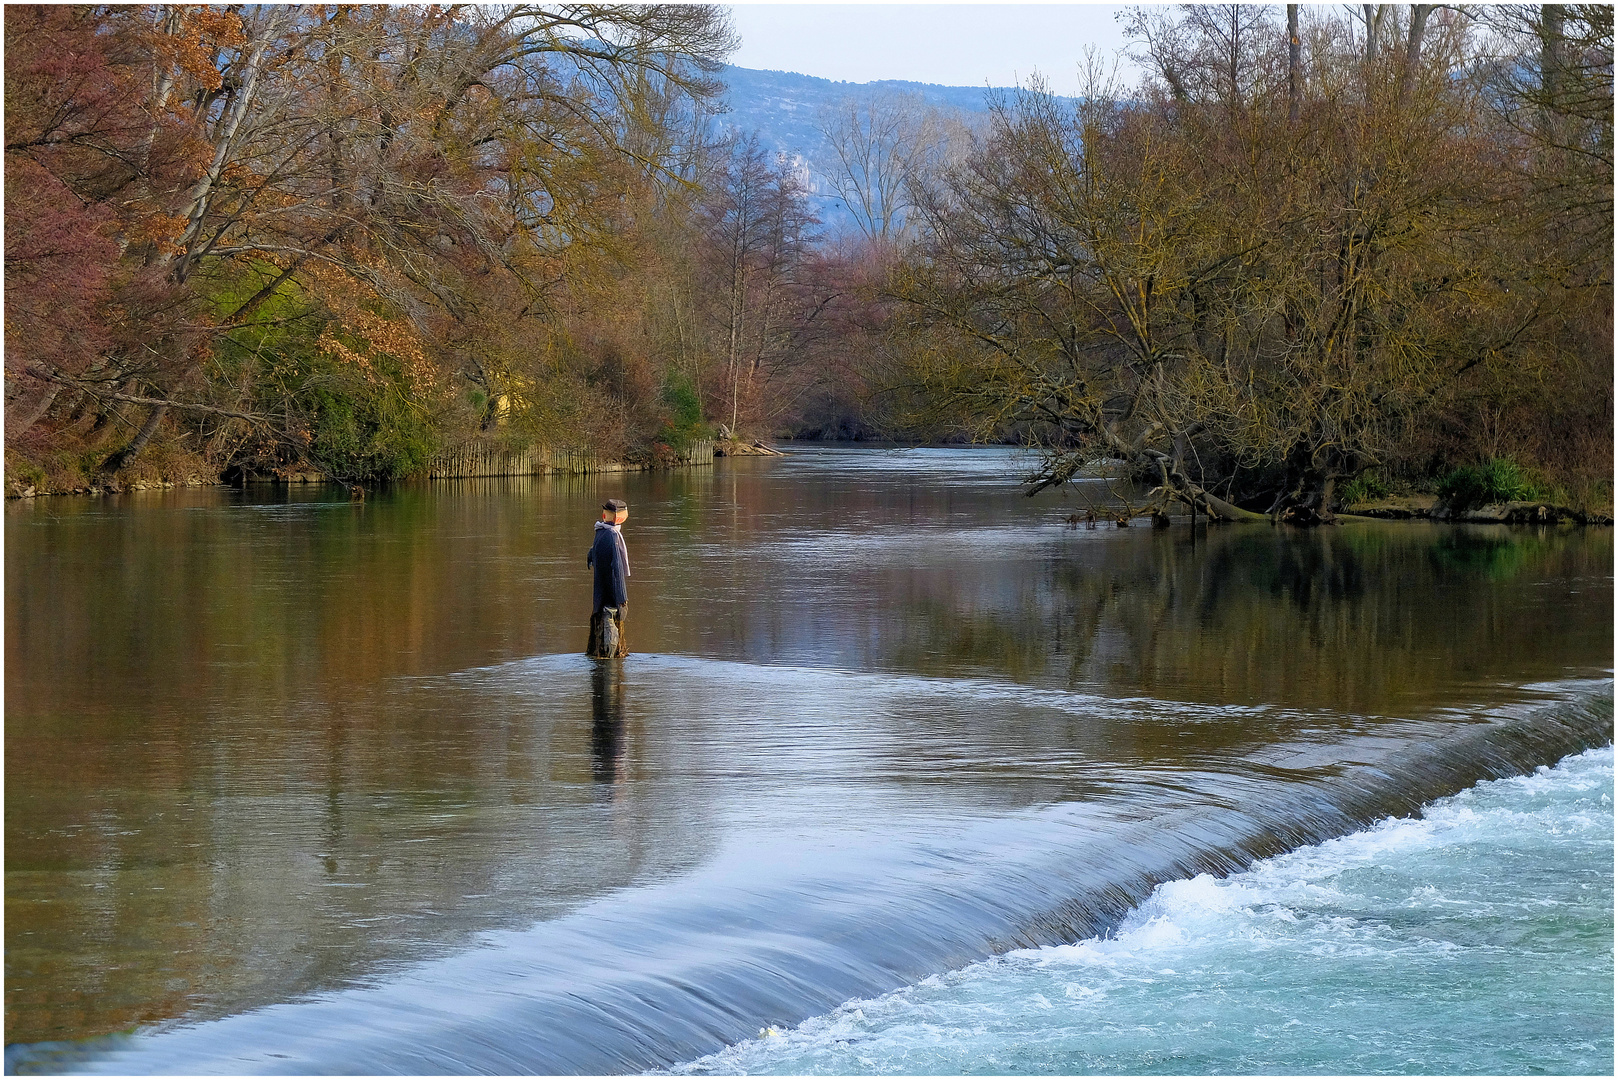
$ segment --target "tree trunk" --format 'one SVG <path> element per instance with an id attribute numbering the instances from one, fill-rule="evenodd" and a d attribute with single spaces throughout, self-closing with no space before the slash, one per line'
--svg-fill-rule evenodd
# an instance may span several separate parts
<path id="1" fill-rule="evenodd" d="M 1427 20 L 1435 5 L 1416 4 L 1411 7 L 1411 19 L 1404 58 L 1399 79 L 1399 99 L 1401 106 L 1407 104 L 1418 74 L 1423 37 Z"/>
<path id="2" fill-rule="evenodd" d="M 1330 506 L 1333 497 L 1336 477 L 1334 473 L 1306 475 L 1300 485 L 1298 496 L 1280 512 L 1279 519 L 1295 525 L 1307 526 L 1336 524 L 1336 520 Z"/>
<path id="3" fill-rule="evenodd" d="M 624 634 L 625 607 L 608 607 L 592 614 L 586 656 L 599 659 L 621 658 L 628 655 Z"/>
<path id="4" fill-rule="evenodd" d="M 1562 144 L 1562 134 L 1558 109 L 1562 92 L 1562 77 L 1565 61 L 1565 5 L 1547 4 L 1541 7 L 1540 34 L 1541 41 L 1540 64 L 1540 119 L 1542 141 L 1553 157 Z"/>
<path id="5" fill-rule="evenodd" d="M 1378 49 L 1378 36 L 1383 13 L 1384 5 L 1362 4 L 1366 29 L 1365 61 L 1369 79 L 1369 71 L 1376 64 Z"/>
<path id="6" fill-rule="evenodd" d="M 1331 507 L 1336 481 L 1340 476 L 1353 474 L 1354 468 L 1351 462 L 1346 472 L 1342 461 L 1321 463 L 1316 460 L 1314 452 L 1306 444 L 1294 448 L 1288 459 L 1286 479 L 1267 513 L 1272 522 L 1307 526 L 1336 523 Z"/>
<path id="7" fill-rule="evenodd" d="M 1243 509 L 1215 496 L 1208 492 L 1198 489 L 1196 496 L 1203 505 L 1210 518 L 1230 522 L 1255 522 L 1268 520 L 1266 515 Z"/>
<path id="8" fill-rule="evenodd" d="M 1193 513 L 1205 515 L 1212 520 L 1228 522 L 1261 521 L 1269 520 L 1265 515 L 1243 509 L 1215 496 L 1186 476 L 1179 462 L 1158 451 L 1146 450 L 1145 454 L 1153 459 L 1159 467 L 1161 483 L 1155 493 L 1164 502 L 1177 501 L 1189 507 Z"/>
<path id="9" fill-rule="evenodd" d="M 8 439 L 15 439 L 28 430 L 46 415 L 56 399 L 60 390 L 60 385 L 49 385 L 34 403 L 14 416 L 8 416 L 6 423 L 6 435 Z"/>
<path id="10" fill-rule="evenodd" d="M 290 15 L 278 11 L 267 18 L 259 36 L 246 45 L 246 63 L 238 74 L 239 83 L 214 133 L 213 158 L 207 170 L 187 194 L 187 202 L 181 214 L 188 223 L 177 244 L 180 253 L 169 260 L 169 273 L 175 282 L 185 282 L 201 252 L 202 235 L 208 207 L 218 188 L 235 147 L 240 126 L 255 104 L 257 86 L 264 64 L 266 53 L 287 17 L 296 18 L 299 13 L 292 11 Z"/>
<path id="11" fill-rule="evenodd" d="M 742 322 L 745 312 L 745 272 L 739 257 L 733 274 L 731 320 L 729 340 L 729 362 L 732 379 L 732 415 L 731 426 L 733 431 L 737 429 L 739 412 L 739 385 L 740 341 L 742 330 Z"/>
<path id="12" fill-rule="evenodd" d="M 130 465 L 151 439 L 166 414 L 167 405 L 157 405 L 152 407 L 145 421 L 133 440 L 125 447 L 107 458 L 99 470 L 101 474 L 108 476 Z"/>
<path id="13" fill-rule="evenodd" d="M 1301 43 L 1299 24 L 1299 4 L 1287 4 L 1288 50 L 1288 80 L 1289 124 L 1295 126 L 1300 120 L 1302 94 Z"/>

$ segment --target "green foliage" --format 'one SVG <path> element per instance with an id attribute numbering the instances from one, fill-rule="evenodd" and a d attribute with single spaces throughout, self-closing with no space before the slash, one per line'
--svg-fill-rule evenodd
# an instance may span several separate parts
<path id="1" fill-rule="evenodd" d="M 423 471 L 437 448 L 436 430 L 426 412 L 409 400 L 403 387 L 395 380 L 372 382 L 364 378 L 342 377 L 310 383 L 300 404 L 306 411 L 309 435 L 308 458 L 329 475 L 342 480 L 395 479 Z"/>
<path id="2" fill-rule="evenodd" d="M 8 450 L 5 456 L 5 469 L 7 478 L 12 484 L 20 486 L 30 486 L 40 489 L 48 489 L 48 474 L 42 466 Z"/>
<path id="3" fill-rule="evenodd" d="M 1350 506 L 1386 497 L 1391 494 L 1391 487 L 1377 471 L 1369 470 L 1356 477 L 1341 489 L 1340 497 L 1343 505 Z"/>
<path id="4" fill-rule="evenodd" d="M 686 453 L 695 441 L 713 436 L 711 428 L 703 419 L 700 395 L 693 381 L 684 372 L 671 368 L 666 372 L 661 392 L 661 398 L 665 413 L 660 438 L 678 453 Z"/>
<path id="5" fill-rule="evenodd" d="M 259 470 L 311 467 L 344 482 L 401 478 L 424 469 L 439 443 L 435 419 L 416 394 L 400 362 L 374 350 L 364 368 L 329 354 L 320 344 L 321 320 L 309 314 L 309 306 L 290 283 L 258 310 L 262 322 L 224 338 L 215 352 L 212 373 L 217 382 L 241 387 L 255 413 L 273 418 L 277 432 L 272 446 L 259 434 L 245 433 L 225 451 L 233 462 Z"/>
<path id="6" fill-rule="evenodd" d="M 1451 510 L 1463 510 L 1483 505 L 1540 498 L 1546 493 L 1538 482 L 1514 462 L 1503 458 L 1495 458 L 1481 465 L 1461 466 L 1439 480 L 1436 491 Z"/>

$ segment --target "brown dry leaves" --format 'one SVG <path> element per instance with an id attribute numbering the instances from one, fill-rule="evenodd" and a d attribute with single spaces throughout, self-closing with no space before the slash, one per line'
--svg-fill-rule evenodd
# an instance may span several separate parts
<path id="1" fill-rule="evenodd" d="M 384 315 L 372 309 L 386 304 L 349 275 L 326 264 L 314 264 L 298 274 L 306 288 L 318 297 L 333 317 L 319 335 L 318 344 L 324 353 L 354 368 L 374 385 L 385 381 L 376 364 L 386 357 L 395 362 L 413 390 L 424 393 L 437 389 L 440 375 L 427 355 L 422 339 L 406 317 Z"/>

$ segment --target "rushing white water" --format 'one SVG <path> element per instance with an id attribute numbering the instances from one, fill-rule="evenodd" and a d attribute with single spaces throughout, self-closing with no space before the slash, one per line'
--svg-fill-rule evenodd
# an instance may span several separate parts
<path id="1" fill-rule="evenodd" d="M 856 1000 L 790 1030 L 773 1032 L 677 1068 L 675 1073 L 908 1074 L 1526 1073 L 1609 1074 L 1613 1071 L 1613 749 L 1582 753 L 1528 776 L 1491 781 L 1429 805 L 1419 818 L 1386 820 L 1371 829 L 1264 860 L 1223 880 L 1204 875 L 1163 885 L 1111 935 L 1070 945 L 1012 952 L 874 999 Z"/>

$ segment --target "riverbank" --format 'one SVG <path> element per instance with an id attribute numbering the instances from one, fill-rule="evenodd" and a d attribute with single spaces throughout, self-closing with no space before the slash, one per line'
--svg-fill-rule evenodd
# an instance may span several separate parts
<path id="1" fill-rule="evenodd" d="M 635 473 L 709 465 L 719 458 L 778 457 L 784 453 L 761 440 L 723 438 L 697 440 L 680 450 L 659 443 L 649 454 L 630 459 L 610 458 L 588 450 L 537 447 L 510 451 L 490 444 L 471 443 L 438 452 L 418 478 L 446 479 Z M 268 481 L 292 484 L 348 484 L 311 469 L 215 476 L 196 471 L 195 459 L 184 459 L 177 475 L 166 475 L 162 465 L 147 465 L 131 476 L 106 478 L 99 483 L 53 483 L 40 467 L 8 456 L 4 492 L 7 499 L 57 495 L 94 495 L 207 486 L 238 486 L 244 481 Z M 1347 505 L 1337 512 L 1341 519 L 1421 520 L 1473 524 L 1571 524 L 1612 526 L 1613 509 L 1573 507 L 1545 501 L 1514 501 L 1452 511 L 1434 494 L 1415 494 Z M 1067 520 L 1076 525 L 1085 518 L 1076 514 Z M 1151 516 L 1136 512 L 1131 518 Z"/>
<path id="2" fill-rule="evenodd" d="M 732 442 L 718 447 L 714 440 L 700 439 L 679 450 L 660 444 L 644 456 L 628 459 L 611 458 L 589 451 L 535 447 L 511 451 L 491 444 L 466 444 L 438 452 L 418 478 L 443 479 L 634 473 L 711 465 L 716 456 L 738 456 L 742 454 L 779 454 L 760 443 L 741 449 L 745 444 Z M 197 472 L 194 467 L 178 475 L 164 476 L 161 468 L 144 470 L 133 477 L 109 477 L 97 483 L 51 483 L 48 474 L 36 468 L 16 468 L 9 461 L 4 493 L 8 499 L 55 495 L 95 495 L 158 489 L 217 486 L 238 486 L 245 481 L 270 481 L 291 484 L 345 483 L 314 469 L 294 469 L 277 472 L 229 471 L 219 477 Z"/>
<path id="3" fill-rule="evenodd" d="M 645 456 L 632 459 L 609 458 L 590 451 L 541 447 L 510 451 L 487 445 L 471 444 L 442 452 L 434 457 L 425 472 L 427 479 L 440 479 L 640 472 L 712 464 L 716 455 L 715 440 L 699 438 L 680 450 L 661 444 Z"/>
<path id="4" fill-rule="evenodd" d="M 1588 510 L 1540 502 L 1517 502 L 1487 505 L 1454 513 L 1440 505 L 1434 496 L 1413 496 L 1345 508 L 1335 513 L 1335 524 L 1345 524 L 1360 521 L 1417 521 L 1444 524 L 1571 525 L 1612 526 L 1614 522 L 1612 510 Z M 1068 526 L 1124 527 L 1137 521 L 1154 522 L 1153 514 L 1146 510 L 1113 515 L 1093 510 L 1071 513 L 1063 519 Z M 1182 524 L 1189 519 L 1189 514 L 1176 514 L 1166 520 Z M 1258 523 L 1258 519 L 1250 519 L 1248 523 Z"/>
<path id="5" fill-rule="evenodd" d="M 1598 509 L 1571 507 L 1540 500 L 1511 501 L 1455 510 L 1445 505 L 1438 496 L 1417 494 L 1349 505 L 1340 512 L 1341 516 L 1397 520 L 1419 519 L 1476 524 L 1578 524 L 1611 526 L 1613 522 L 1612 508 Z"/>

